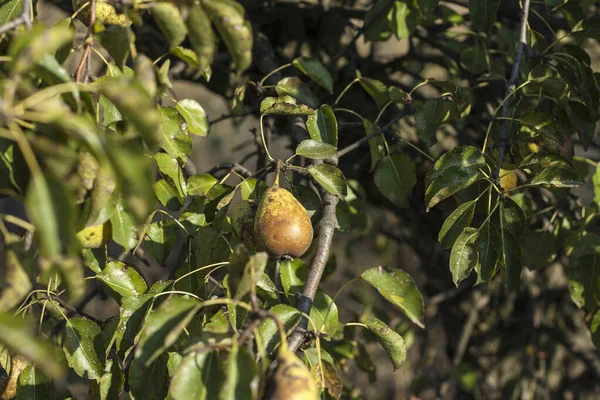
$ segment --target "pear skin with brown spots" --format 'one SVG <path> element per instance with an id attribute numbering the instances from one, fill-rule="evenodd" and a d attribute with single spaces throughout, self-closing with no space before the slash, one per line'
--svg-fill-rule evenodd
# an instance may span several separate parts
<path id="1" fill-rule="evenodd" d="M 298 200 L 287 190 L 274 185 L 265 191 L 259 203 L 254 223 L 255 238 L 259 248 L 265 251 L 273 258 L 278 258 L 285 255 L 296 257 L 303 255 L 309 247 L 313 239 L 313 229 L 310 218 L 306 210 Z"/>

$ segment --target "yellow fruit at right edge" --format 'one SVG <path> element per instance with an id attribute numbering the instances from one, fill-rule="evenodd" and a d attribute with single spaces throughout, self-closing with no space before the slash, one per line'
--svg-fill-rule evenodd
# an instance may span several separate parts
<path id="1" fill-rule="evenodd" d="M 509 171 L 509 170 L 500 169 L 499 174 L 500 178 L 499 182 L 504 191 L 509 191 L 517 187 L 517 176 L 514 170 Z M 510 196 L 510 192 L 506 194 Z"/>
<path id="2" fill-rule="evenodd" d="M 298 200 L 287 190 L 275 185 L 265 191 L 259 203 L 254 222 L 255 239 L 259 248 L 265 251 L 273 258 L 278 258 L 285 255 L 296 257 L 303 255 L 309 247 L 313 238 L 313 230 L 310 218 L 306 210 Z"/>
<path id="3" fill-rule="evenodd" d="M 84 248 L 98 248 L 108 243 L 112 236 L 112 226 L 109 220 L 103 224 L 91 227 L 87 227 L 78 232 L 76 236 L 80 244 Z"/>
<path id="4" fill-rule="evenodd" d="M 318 388 L 309 370 L 301 360 L 294 354 L 287 349 L 287 346 L 281 346 L 278 355 L 279 364 L 272 380 L 273 390 L 268 398 L 270 400 L 318 400 Z"/>

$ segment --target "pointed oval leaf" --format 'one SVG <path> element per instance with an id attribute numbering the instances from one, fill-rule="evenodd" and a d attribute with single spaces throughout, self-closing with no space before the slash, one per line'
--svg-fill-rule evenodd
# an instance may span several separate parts
<path id="1" fill-rule="evenodd" d="M 386 155 L 386 151 L 385 140 L 383 134 L 377 135 L 369 140 L 369 144 L 371 160 L 371 164 L 370 171 L 372 171 L 376 168 L 378 161 L 382 159 Z M 367 119 L 363 119 L 363 125 L 367 136 L 378 131 L 379 127 L 374 123 Z"/>
<path id="2" fill-rule="evenodd" d="M 166 352 L 159 355 L 155 362 L 148 366 L 143 362 L 138 359 L 133 359 L 129 367 L 128 382 L 130 389 L 130 394 L 133 400 L 164 400 L 167 394 L 169 385 L 168 368 L 167 364 L 170 357 Z"/>
<path id="3" fill-rule="evenodd" d="M 382 82 L 378 80 L 370 78 L 362 77 L 358 77 L 359 82 L 363 88 L 376 103 L 379 108 L 380 108 L 387 104 L 390 100 L 388 89 L 386 85 Z"/>
<path id="4" fill-rule="evenodd" d="M 311 91 L 306 84 L 304 84 L 298 77 L 285 77 L 278 82 L 275 88 L 277 92 L 280 96 L 288 95 L 293 97 L 298 100 L 301 104 L 305 104 L 310 107 L 315 108 L 319 106 L 319 100 Z"/>
<path id="5" fill-rule="evenodd" d="M 267 354 L 271 354 L 280 343 L 280 339 L 276 323 L 271 318 L 267 318 L 260 323 L 257 329 L 258 335 L 260 335 L 261 341 Z M 277 304 L 269 310 L 276 315 L 283 325 L 288 334 L 296 325 L 300 321 L 301 315 L 297 309 L 286 304 Z"/>
<path id="6" fill-rule="evenodd" d="M 167 348 L 176 342 L 180 334 L 191 320 L 200 307 L 199 301 L 191 297 L 173 296 L 164 301 L 157 309 L 151 311 L 144 322 L 144 326 L 141 332 L 136 353 L 136 359 L 142 363 L 148 365 L 157 360 L 160 355 L 164 353 Z"/>
<path id="7" fill-rule="evenodd" d="M 180 228 L 173 220 L 165 220 L 159 222 L 153 223 L 147 226 L 146 233 L 144 240 L 144 248 L 159 264 L 164 265 L 175 243 L 177 237 L 177 233 Z"/>
<path id="8" fill-rule="evenodd" d="M 412 190 L 416 183 L 415 163 L 405 154 L 392 154 L 384 157 L 378 162 L 374 175 L 374 181 L 381 194 L 393 203 L 399 207 L 409 207 L 409 197 Z"/>
<path id="9" fill-rule="evenodd" d="M 301 142 L 296 149 L 296 154 L 305 157 L 313 159 L 324 159 L 329 158 L 336 154 L 337 148 L 327 143 L 322 142 L 316 140 L 308 139 Z"/>
<path id="10" fill-rule="evenodd" d="M 477 263 L 477 249 L 475 245 L 479 233 L 478 229 L 467 227 L 463 231 L 458 237 L 452 248 L 450 256 L 450 270 L 454 284 L 458 287 L 461 281 L 467 278 Z"/>
<path id="11" fill-rule="evenodd" d="M 378 341 L 386 352 L 392 362 L 394 371 L 401 367 L 406 359 L 406 347 L 402 337 L 382 321 L 376 318 L 372 318 L 364 322 L 369 330 L 376 336 Z"/>
<path id="12" fill-rule="evenodd" d="M 477 169 L 485 166 L 485 159 L 480 150 L 472 146 L 459 146 L 454 148 L 453 148 L 439 158 L 432 169 L 428 171 L 426 179 L 430 181 L 442 175 L 447 170 L 451 168 L 458 167 L 469 169 Z"/>
<path id="13" fill-rule="evenodd" d="M 65 337 L 63 345 L 63 350 L 69 365 L 79 376 L 88 379 L 96 379 L 101 377 L 104 369 L 103 354 L 98 334 L 102 333 L 100 327 L 92 321 L 82 318 L 71 318 L 66 322 L 65 333 Z"/>
<path id="14" fill-rule="evenodd" d="M 291 260 L 286 258 L 281 263 L 279 273 L 283 289 L 285 293 L 293 294 L 301 291 L 307 276 L 308 269 L 304 261 L 298 258 Z"/>
<path id="15" fill-rule="evenodd" d="M 257 370 L 257 366 L 253 356 L 251 356 L 246 348 L 239 348 L 238 340 L 233 339 L 225 369 L 225 378 L 219 394 L 219 400 L 251 400 L 254 398 L 251 383 L 255 377 Z"/>
<path id="16" fill-rule="evenodd" d="M 206 173 L 202 173 L 195 175 L 191 176 L 188 180 L 188 195 L 193 196 L 206 196 L 211 188 L 217 183 L 217 179 L 211 175 Z"/>
<path id="17" fill-rule="evenodd" d="M 513 290 L 518 286 L 523 266 L 523 261 L 522 248 L 519 241 L 509 229 L 501 229 L 502 249 L 502 254 L 505 271 L 505 283 L 507 290 Z"/>
<path id="18" fill-rule="evenodd" d="M 338 309 L 336 305 L 330 297 L 321 291 L 317 291 L 314 298 L 310 312 L 310 316 L 316 327 L 318 333 L 324 333 L 331 338 L 336 332 L 339 326 Z M 313 331 L 313 326 L 309 321 L 308 330 Z"/>
<path id="19" fill-rule="evenodd" d="M 308 171 L 313 178 L 325 189 L 329 192 L 343 199 L 347 193 L 347 185 L 346 180 L 341 171 L 337 168 L 329 164 L 321 164 L 317 165 L 311 165 L 308 167 Z"/>
<path id="20" fill-rule="evenodd" d="M 303 57 L 299 57 L 292 62 L 294 66 L 307 76 L 324 88 L 331 94 L 333 93 L 333 79 L 330 73 L 321 62 L 315 59 L 311 58 Z"/>
<path id="21" fill-rule="evenodd" d="M 177 159 L 163 152 L 154 154 L 154 158 L 161 173 L 164 177 L 169 179 L 176 188 L 180 198 L 184 199 L 187 195 L 187 186 L 183 172 Z"/>
<path id="22" fill-rule="evenodd" d="M 172 3 L 164 2 L 155 2 L 150 4 L 150 10 L 159 28 L 168 41 L 171 48 L 177 46 L 183 42 L 187 34 L 187 31 L 185 23 L 176 5 Z"/>
<path id="23" fill-rule="evenodd" d="M 137 245 L 137 228 L 133 217 L 124 207 L 122 199 L 119 199 L 115 208 L 115 211 L 110 219 L 112 227 L 112 237 L 115 242 L 123 247 L 126 251 L 131 249 Z"/>
<path id="24" fill-rule="evenodd" d="M 100 280 L 119 296 L 117 298 L 124 297 L 137 296 L 145 293 L 147 289 L 147 285 L 144 279 L 133 267 L 129 267 L 124 263 L 117 261 L 113 261 L 106 264 L 106 266 L 101 272 L 96 275 L 96 278 Z"/>
<path id="25" fill-rule="evenodd" d="M 421 140 L 423 140 L 428 146 L 432 146 L 437 141 L 436 134 L 438 126 L 443 120 L 448 111 L 445 105 L 446 101 L 440 98 L 438 98 L 426 102 L 418 108 L 415 116 L 416 120 L 417 132 Z"/>
<path id="26" fill-rule="evenodd" d="M 501 238 L 496 228 L 488 221 L 488 222 L 481 227 L 476 240 L 476 245 L 478 256 L 476 268 L 478 276 L 478 283 L 487 282 L 494 276 L 497 270 L 500 259 L 500 246 Z"/>
<path id="27" fill-rule="evenodd" d="M 502 229 L 511 231 L 518 240 L 523 234 L 525 229 L 526 219 L 525 213 L 519 205 L 513 200 L 507 197 L 500 204 L 500 220 Z"/>
<path id="28" fill-rule="evenodd" d="M 185 99 L 177 102 L 176 108 L 184 119 L 187 125 L 187 130 L 191 133 L 195 135 L 204 137 L 208 135 L 209 125 L 206 113 L 204 109 L 197 101 L 190 99 Z"/>
<path id="29" fill-rule="evenodd" d="M 160 133 L 162 137 L 162 142 L 161 146 L 167 153 L 173 157 L 176 157 L 182 160 L 186 160 L 192 150 L 192 140 L 183 118 L 176 108 L 168 107 L 160 107 L 161 117 Z"/>
<path id="30" fill-rule="evenodd" d="M 516 118 L 513 119 L 524 127 L 536 133 L 547 137 L 559 143 L 563 143 L 564 134 L 560 126 L 553 116 L 541 111 L 534 110 L 532 111 L 528 111 L 520 115 Z"/>
<path id="31" fill-rule="evenodd" d="M 228 49 L 232 57 L 239 75 L 244 71 L 252 64 L 252 56 L 253 34 L 250 22 L 244 19 L 244 10 L 240 3 L 218 0 L 205 0 L 202 4 L 206 12 L 215 26 Z"/>
<path id="32" fill-rule="evenodd" d="M 209 17 L 201 4 L 193 4 L 189 10 L 188 16 L 185 22 L 188 30 L 188 38 L 195 53 L 193 58 L 189 57 L 188 64 L 194 64 L 198 71 L 210 80 L 211 70 L 211 66 L 217 49 L 215 36 L 213 32 Z M 185 55 L 185 51 L 180 51 L 181 55 Z"/>
<path id="33" fill-rule="evenodd" d="M 219 398 L 219 390 L 225 377 L 221 369 L 219 357 L 216 351 L 208 350 L 200 352 L 193 352 L 185 357 L 179 364 L 175 371 L 169 387 L 169 398 L 175 400 L 187 400 L 191 399 L 200 400 L 210 400 Z"/>
<path id="34" fill-rule="evenodd" d="M 481 179 L 483 179 L 483 175 L 477 170 L 461 168 L 462 167 L 452 167 L 444 170 L 444 173 L 433 180 L 427 188 L 425 195 L 425 200 L 428 208 L 432 208 L 441 201 L 453 195 L 459 191 L 471 185 Z"/>
<path id="35" fill-rule="evenodd" d="M 413 322 L 420 327 L 424 328 L 424 305 L 422 296 L 410 275 L 399 269 L 393 269 L 381 266 L 367 270 L 361 274 L 361 278 L 371 284 L 384 298 L 397 307 Z"/>
<path id="36" fill-rule="evenodd" d="M 496 21 L 497 19 L 497 15 L 500 3 L 500 0 L 469 0 L 469 12 L 471 16 L 471 24 L 474 30 L 488 33 Z"/>
<path id="37" fill-rule="evenodd" d="M 462 204 L 448 216 L 439 232 L 438 239 L 445 247 L 451 247 L 465 228 L 469 226 L 473 217 L 477 201 L 474 200 L 469 202 Z"/>
<path id="38" fill-rule="evenodd" d="M 22 371 L 18 377 L 16 392 L 16 400 L 43 399 L 53 399 L 58 398 L 57 394 L 54 389 L 51 381 L 47 375 L 43 373 L 33 365 L 27 365 Z"/>
<path id="39" fill-rule="evenodd" d="M 306 126 L 311 138 L 314 140 L 327 143 L 333 146 L 337 146 L 338 142 L 338 124 L 333 109 L 328 105 L 323 105 L 313 114 L 307 117 Z"/>

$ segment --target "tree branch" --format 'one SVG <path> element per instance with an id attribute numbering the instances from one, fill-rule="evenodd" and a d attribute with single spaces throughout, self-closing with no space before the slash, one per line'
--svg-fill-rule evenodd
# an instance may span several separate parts
<path id="1" fill-rule="evenodd" d="M 524 47 L 526 46 L 527 23 L 530 5 L 530 0 L 523 0 L 522 15 L 521 14 L 519 41 L 516 52 L 515 59 L 511 75 L 508 82 L 505 94 L 505 98 L 508 98 L 503 105 L 501 113 L 501 117 L 505 118 L 508 114 L 509 108 L 512 101 L 511 93 L 515 88 L 518 77 L 520 64 L 522 59 Z M 499 156 L 498 161 L 492 176 L 494 180 L 498 179 L 501 166 L 504 160 L 507 144 L 507 134 L 508 126 L 505 120 L 501 120 L 501 131 L 498 145 L 499 149 Z"/>
<path id="2" fill-rule="evenodd" d="M 309 315 L 311 305 L 317 290 L 325 267 L 329 256 L 334 233 L 338 227 L 338 223 L 336 215 L 336 207 L 339 201 L 338 197 L 328 192 L 319 185 L 319 190 L 324 204 L 322 217 L 319 223 L 319 230 L 315 254 L 303 289 L 302 295 L 297 297 L 297 305 L 300 311 Z M 293 332 L 289 340 L 289 349 L 293 352 L 297 350 L 304 341 L 305 335 L 301 331 L 305 330 L 307 326 L 307 319 L 303 318 L 299 326 L 300 329 Z"/>
<path id="3" fill-rule="evenodd" d="M 32 0 L 23 0 L 22 4 L 23 4 L 22 12 L 18 17 L 11 21 L 6 23 L 0 27 L 0 34 L 7 32 L 23 24 L 25 25 L 27 29 L 30 29 L 32 24 L 31 17 Z"/>
<path id="4" fill-rule="evenodd" d="M 342 149 L 338 150 L 336 154 L 337 158 L 339 158 L 352 151 L 358 148 L 365 143 L 376 136 L 386 131 L 394 124 L 405 116 L 412 113 L 412 109 L 406 106 L 406 108 L 385 125 L 378 130 L 364 137 L 350 145 Z"/>

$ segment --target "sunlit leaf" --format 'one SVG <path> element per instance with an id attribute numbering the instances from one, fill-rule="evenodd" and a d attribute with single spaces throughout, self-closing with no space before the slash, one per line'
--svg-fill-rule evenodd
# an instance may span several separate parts
<path id="1" fill-rule="evenodd" d="M 71 318 L 66 322 L 65 333 L 65 337 L 63 345 L 63 350 L 69 365 L 79 376 L 88 379 L 96 379 L 101 377 L 104 369 L 104 364 L 103 355 L 100 351 L 98 336 L 101 331 L 99 326 L 95 323 L 89 320 L 82 318 Z"/>
<path id="2" fill-rule="evenodd" d="M 347 187 L 346 180 L 341 171 L 337 168 L 331 165 L 323 163 L 324 164 L 312 165 L 308 166 L 308 171 L 313 178 L 325 189 L 329 192 L 343 199 L 347 193 Z"/>
<path id="3" fill-rule="evenodd" d="M 457 287 L 462 280 L 466 279 L 470 274 L 472 270 L 476 267 L 477 261 L 477 252 L 476 241 L 480 231 L 474 228 L 466 227 L 455 241 L 450 254 L 450 270 L 453 281 Z"/>
<path id="4" fill-rule="evenodd" d="M 330 73 L 321 62 L 315 59 L 304 57 L 300 57 L 293 60 L 293 65 L 310 78 L 317 83 L 326 89 L 330 94 L 333 93 L 333 80 Z"/>
<path id="5" fill-rule="evenodd" d="M 327 143 L 333 146 L 337 146 L 338 140 L 338 124 L 333 109 L 328 105 L 323 105 L 318 109 L 316 110 L 314 114 L 308 116 L 306 123 L 306 126 L 311 138 L 314 140 Z"/>

